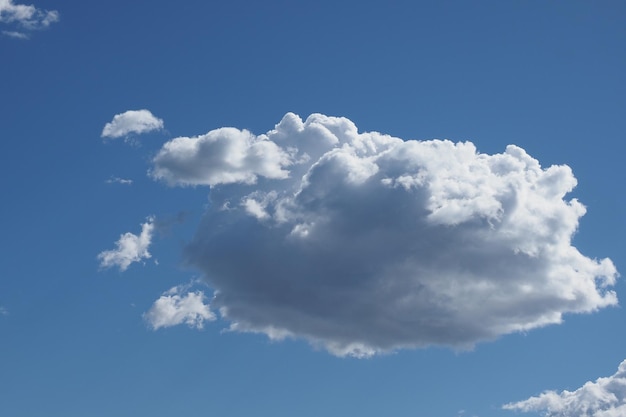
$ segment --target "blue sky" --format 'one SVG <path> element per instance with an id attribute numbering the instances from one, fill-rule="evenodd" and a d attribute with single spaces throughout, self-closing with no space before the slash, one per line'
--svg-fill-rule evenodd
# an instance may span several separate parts
<path id="1" fill-rule="evenodd" d="M 623 192 L 626 119 L 626 4 L 617 1 L 523 2 L 371 2 L 133 1 L 85 2 L 0 0 L 0 126 L 3 194 L 0 270 L 0 415 L 20 417 L 49 416 L 374 416 L 414 417 L 619 416 L 626 412 L 626 350 L 623 271 L 626 198 Z"/>

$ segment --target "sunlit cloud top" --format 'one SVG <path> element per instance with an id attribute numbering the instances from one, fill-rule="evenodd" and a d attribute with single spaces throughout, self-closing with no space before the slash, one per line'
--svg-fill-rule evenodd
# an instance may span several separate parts
<path id="1" fill-rule="evenodd" d="M 366 356 L 395 349 L 440 345 L 463 348 L 510 333 L 560 323 L 565 313 L 586 313 L 618 303 L 615 292 L 610 289 L 618 275 L 610 259 L 595 260 L 582 255 L 570 242 L 586 209 L 577 199 L 566 197 L 578 183 L 568 165 L 543 166 L 520 147 L 512 145 L 496 155 L 480 153 L 471 142 L 405 140 L 374 132 L 361 133 L 349 119 L 315 114 L 304 120 L 289 112 L 273 130 L 261 135 L 234 128 L 221 128 L 196 137 L 180 137 L 165 143 L 153 160 L 152 176 L 171 185 L 209 185 L 211 204 L 185 255 L 186 262 L 204 272 L 207 282 L 216 290 L 211 304 L 235 331 L 266 333 L 270 338 L 301 337 L 338 355 Z"/>
<path id="2" fill-rule="evenodd" d="M 115 115 L 110 123 L 106 123 L 100 136 L 105 139 L 125 138 L 133 134 L 142 134 L 163 129 L 164 125 L 163 121 L 155 116 L 148 110 L 143 109 L 141 110 L 131 110 Z"/>

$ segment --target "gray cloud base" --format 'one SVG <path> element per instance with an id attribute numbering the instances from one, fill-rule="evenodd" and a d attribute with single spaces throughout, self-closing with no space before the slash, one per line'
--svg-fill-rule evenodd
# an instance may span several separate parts
<path id="1" fill-rule="evenodd" d="M 165 144 L 155 159 L 153 175 L 175 185 L 211 185 L 211 205 L 185 253 L 187 262 L 203 271 L 215 294 L 211 304 L 231 323 L 232 330 L 264 333 L 274 339 L 301 337 L 338 355 L 366 356 L 395 349 L 440 345 L 467 349 L 481 340 L 561 322 L 563 314 L 589 312 L 618 303 L 615 293 L 609 289 L 618 275 L 610 259 L 596 260 L 585 257 L 570 243 L 585 209 L 576 199 L 564 199 L 577 183 L 568 166 L 554 166 L 544 169 L 520 147 L 508 146 L 503 154 L 481 155 L 470 142 L 403 140 L 374 132 L 360 133 L 350 120 L 314 114 L 305 121 L 289 112 L 272 132 L 257 136 L 234 128 L 219 129 L 197 138 L 178 138 Z M 219 142 L 219 153 L 209 150 Z"/>

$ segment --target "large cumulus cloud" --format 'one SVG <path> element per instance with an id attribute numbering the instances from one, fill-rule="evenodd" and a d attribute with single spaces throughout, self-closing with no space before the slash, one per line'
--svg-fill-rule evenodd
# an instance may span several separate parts
<path id="1" fill-rule="evenodd" d="M 618 303 L 611 288 L 618 274 L 609 259 L 595 260 L 582 255 L 570 242 L 586 207 L 566 195 L 577 185 L 569 166 L 543 167 L 521 148 L 511 145 L 498 155 L 481 154 L 471 142 L 405 140 L 374 132 L 360 133 L 350 120 L 315 114 L 304 120 L 289 112 L 273 130 L 261 136 L 233 128 L 215 130 L 195 138 L 177 138 L 165 144 L 154 160 L 153 175 L 173 185 L 210 185 L 211 205 L 184 255 L 188 263 L 202 270 L 215 293 L 212 303 L 234 330 L 265 333 L 271 338 L 300 337 L 339 355 L 364 356 L 400 348 L 442 345 L 463 348 L 504 334 L 559 323 L 565 313 L 585 313 Z"/>

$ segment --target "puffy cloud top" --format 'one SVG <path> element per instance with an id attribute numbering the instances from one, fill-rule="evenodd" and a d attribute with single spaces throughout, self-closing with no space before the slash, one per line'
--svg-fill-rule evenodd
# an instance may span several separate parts
<path id="1" fill-rule="evenodd" d="M 617 372 L 613 376 L 599 378 L 594 382 L 588 382 L 573 392 L 565 390 L 560 393 L 553 391 L 547 391 L 538 396 L 522 401 L 505 405 L 504 409 L 528 412 L 533 411 L 543 411 L 546 417 L 620 417 L 626 415 L 626 360 L 620 364 Z"/>
<path id="2" fill-rule="evenodd" d="M 164 125 L 163 120 L 156 117 L 148 110 L 144 109 L 140 110 L 131 110 L 115 115 L 112 120 L 104 126 L 101 137 L 106 138 L 115 138 L 126 137 L 132 134 L 140 134 L 163 129 Z"/>
<path id="3" fill-rule="evenodd" d="M 291 164 L 290 155 L 273 142 L 262 136 L 258 137 L 245 130 L 240 130 L 233 128 L 221 128 L 210 132 L 204 135 L 191 138 L 185 137 L 176 138 L 166 143 L 154 159 L 155 168 L 152 173 L 153 177 L 164 180 L 173 185 L 213 185 L 233 183 L 255 183 L 258 176 L 276 179 L 286 178 L 288 173 L 284 168 Z"/>
<path id="4" fill-rule="evenodd" d="M 197 138 L 177 138 L 165 144 L 154 160 L 153 175 L 175 185 L 211 185 L 211 205 L 185 254 L 188 263 L 201 269 L 216 293 L 212 303 L 235 330 L 266 333 L 270 338 L 301 337 L 338 355 L 364 356 L 400 348 L 442 345 L 463 348 L 504 334 L 559 323 L 565 313 L 585 313 L 618 303 L 611 288 L 618 274 L 610 259 L 596 260 L 583 256 L 570 242 L 586 209 L 579 201 L 565 197 L 577 184 L 569 166 L 543 167 L 518 146 L 509 145 L 502 154 L 481 154 L 471 142 L 404 140 L 375 132 L 360 133 L 349 119 L 313 114 L 304 121 L 290 112 L 271 131 L 259 136 L 233 128 L 217 129 Z"/>
<path id="5" fill-rule="evenodd" d="M 205 301 L 206 297 L 202 291 L 187 291 L 189 286 L 176 286 L 162 294 L 160 298 L 156 300 L 148 312 L 144 313 L 144 318 L 154 330 L 165 327 L 169 327 L 185 323 L 192 328 L 202 329 L 205 321 L 211 321 L 215 320 L 215 316 L 210 310 L 209 306 Z"/>

